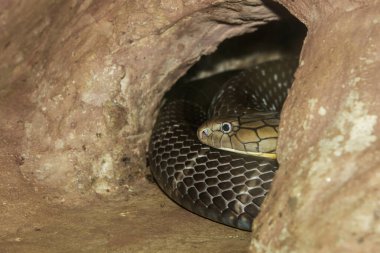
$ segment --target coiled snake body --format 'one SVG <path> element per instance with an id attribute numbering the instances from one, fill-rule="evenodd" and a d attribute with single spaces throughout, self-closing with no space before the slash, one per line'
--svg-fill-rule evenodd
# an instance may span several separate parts
<path id="1" fill-rule="evenodd" d="M 149 158 L 152 174 L 162 190 L 176 202 L 185 208 L 197 214 L 217 222 L 244 230 L 251 230 L 252 221 L 259 211 L 261 203 L 268 191 L 278 165 L 274 157 L 252 155 L 248 152 L 232 153 L 238 145 L 246 150 L 253 145 L 259 152 L 260 140 L 269 138 L 261 138 L 257 123 L 254 129 L 259 140 L 255 143 L 242 141 L 239 135 L 229 136 L 229 147 L 224 150 L 214 148 L 200 142 L 199 138 L 212 136 L 209 132 L 201 128 L 197 138 L 197 128 L 209 118 L 239 117 L 239 124 L 253 123 L 250 117 L 252 111 L 262 112 L 259 121 L 277 131 L 279 113 L 293 80 L 293 75 L 298 63 L 297 59 L 283 59 L 264 63 L 238 73 L 234 72 L 223 73 L 203 80 L 177 85 L 166 95 L 153 130 L 149 148 Z M 225 134 L 215 135 L 210 140 L 216 146 L 223 144 L 222 138 Z M 267 152 L 274 154 L 273 149 Z M 244 134 L 245 138 L 252 139 Z M 232 128 L 236 125 L 230 124 Z"/>

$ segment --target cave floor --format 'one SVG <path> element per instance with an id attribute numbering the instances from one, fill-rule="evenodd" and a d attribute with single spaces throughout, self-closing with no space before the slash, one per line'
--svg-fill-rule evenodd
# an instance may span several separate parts
<path id="1" fill-rule="evenodd" d="M 30 253 L 37 252 L 246 252 L 250 241 L 250 233 L 221 225 L 199 217 L 183 209 L 172 202 L 153 184 L 145 183 L 145 190 L 124 200 L 114 201 L 97 200 L 85 206 L 72 208 L 68 207 L 63 207 L 58 204 L 44 205 L 39 201 L 26 200 L 25 203 L 15 203 L 9 208 L 3 208 L 12 204 L 3 202 L 2 219 L 7 219 L 0 228 L 0 252 L 26 252 Z M 12 213 L 13 207 L 17 209 L 14 217 Z"/>

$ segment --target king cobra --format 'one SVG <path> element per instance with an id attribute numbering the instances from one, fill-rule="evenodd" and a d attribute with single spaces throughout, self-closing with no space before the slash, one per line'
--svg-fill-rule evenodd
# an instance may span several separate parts
<path id="1" fill-rule="evenodd" d="M 223 224 L 244 230 L 251 230 L 252 222 L 259 212 L 262 203 L 278 167 L 276 152 L 279 118 L 282 106 L 293 81 L 293 76 L 299 60 L 292 58 L 287 58 L 263 63 L 244 70 L 227 72 L 197 81 L 176 84 L 165 96 L 153 129 L 148 152 L 150 168 L 154 178 L 160 187 L 170 198 L 183 207 L 201 216 Z"/>

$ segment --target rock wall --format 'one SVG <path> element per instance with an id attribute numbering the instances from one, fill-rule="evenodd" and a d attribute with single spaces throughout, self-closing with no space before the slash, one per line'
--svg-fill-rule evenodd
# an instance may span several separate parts
<path id="1" fill-rule="evenodd" d="M 380 250 L 380 204 L 379 200 L 380 186 L 380 126 L 379 122 L 380 106 L 379 94 L 380 36 L 379 2 L 375 1 L 370 4 L 363 1 L 324 1 L 323 5 L 318 3 L 312 4 L 307 1 L 280 1 L 308 25 L 308 33 L 301 56 L 300 66 L 296 75 L 296 80 L 284 107 L 280 129 L 279 154 L 280 169 L 272 186 L 273 191 L 269 195 L 258 218 L 254 223 L 254 232 L 251 248 L 252 252 L 376 252 Z"/>
<path id="2" fill-rule="evenodd" d="M 1 86 L 3 90 L 3 107 L 14 108 L 20 104 L 26 105 L 21 111 L 13 110 L 12 119 L 7 118 L 5 109 L 0 119 L 8 121 L 9 127 L 2 131 L 11 131 L 16 125 L 24 129 L 15 156 L 22 161 L 20 168 L 22 175 L 30 181 L 56 189 L 72 197 L 94 193 L 105 195 L 125 191 L 134 179 L 145 174 L 145 150 L 159 102 L 164 93 L 201 55 L 211 53 L 224 39 L 256 29 L 258 25 L 278 19 L 277 15 L 259 1 L 177 1 L 173 0 L 151 1 L 119 1 L 110 2 L 80 1 L 40 1 L 36 3 L 29 1 L 2 2 L 2 38 L 0 44 L 4 50 L 1 56 Z"/>
<path id="3" fill-rule="evenodd" d="M 4 203 L 17 199 L 12 187 L 22 187 L 36 192 L 40 187 L 60 193 L 60 199 L 69 204 L 77 200 L 81 201 L 97 194 L 111 196 L 128 190 L 133 180 L 145 175 L 145 150 L 159 102 L 163 94 L 202 55 L 212 53 L 220 42 L 230 37 L 255 30 L 260 25 L 279 18 L 282 11 L 275 3 L 255 0 L 225 0 L 183 1 L 179 0 L 81 1 L 20 1 L 0 2 L 0 76 L 1 194 Z M 259 217 L 255 220 L 251 252 L 376 252 L 380 249 L 379 152 L 379 81 L 380 8 L 379 1 L 350 0 L 338 1 L 292 1 L 280 0 L 282 4 L 308 26 L 308 32 L 294 86 L 284 108 L 279 147 L 279 160 L 281 167 Z"/>

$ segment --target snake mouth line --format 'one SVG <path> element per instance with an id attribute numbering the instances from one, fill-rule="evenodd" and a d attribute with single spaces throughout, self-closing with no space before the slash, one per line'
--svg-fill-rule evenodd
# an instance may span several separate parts
<path id="1" fill-rule="evenodd" d="M 249 155 L 253 156 L 262 157 L 273 159 L 276 159 L 277 157 L 278 156 L 274 153 L 267 153 L 257 152 L 237 151 L 233 149 L 226 148 L 222 148 L 222 150 L 229 151 L 229 152 L 233 152 L 241 154 Z"/>

